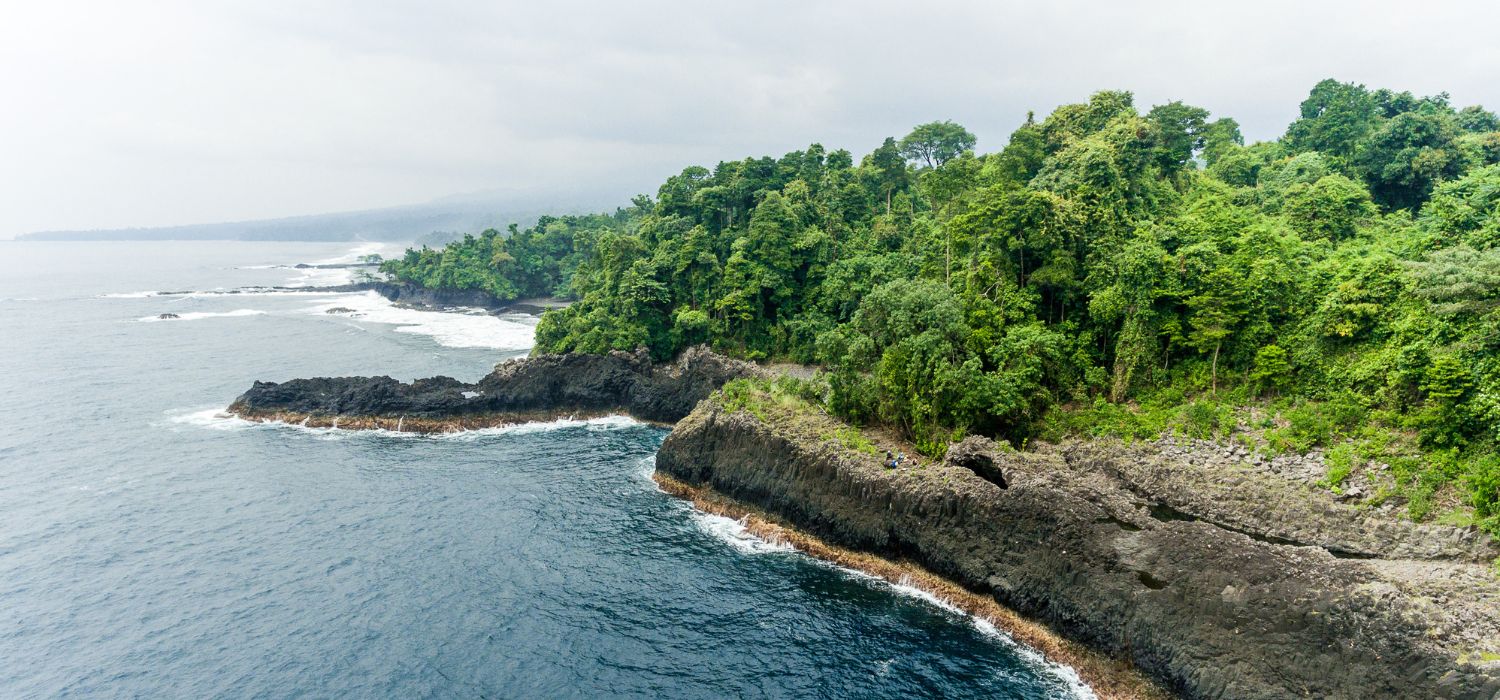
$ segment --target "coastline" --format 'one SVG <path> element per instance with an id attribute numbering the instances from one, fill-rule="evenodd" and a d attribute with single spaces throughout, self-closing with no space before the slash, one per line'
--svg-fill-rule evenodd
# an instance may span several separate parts
<path id="1" fill-rule="evenodd" d="M 850 427 L 764 381 L 769 371 L 695 348 L 669 364 L 656 364 L 645 354 L 545 355 L 507 362 L 473 385 L 440 376 L 404 384 L 387 377 L 318 378 L 256 384 L 229 408 L 244 419 L 329 427 L 442 433 L 548 420 L 621 414 L 672 430 L 658 452 L 653 478 L 665 490 L 708 512 L 744 520 L 749 532 L 895 583 L 917 582 L 919 588 L 999 627 L 1048 658 L 1074 668 L 1102 697 L 1265 699 L 1293 696 L 1490 699 L 1500 687 L 1500 587 L 1487 563 L 1496 545 L 1460 527 L 1405 522 L 1310 491 L 1301 482 L 1257 472 L 1231 454 L 1207 455 L 1171 445 L 1130 445 L 1108 440 L 1044 445 L 1020 453 L 976 436 L 955 444 L 943 460 L 918 459 L 898 470 L 881 467 L 881 450 L 914 450 L 882 431 Z M 719 393 L 731 378 L 761 378 Z"/>
<path id="2" fill-rule="evenodd" d="M 1027 618 L 986 595 L 972 591 L 913 562 L 893 560 L 835 545 L 796 527 L 768 512 L 714 491 L 711 487 L 688 485 L 660 471 L 653 471 L 651 478 L 667 494 L 686 501 L 700 511 L 739 520 L 751 534 L 773 543 L 786 543 L 801 553 L 837 566 L 858 571 L 897 585 L 907 585 L 934 596 L 972 617 L 989 623 L 1018 643 L 1035 650 L 1048 661 L 1073 669 L 1084 684 L 1101 700 L 1171 700 L 1172 695 L 1126 661 L 1113 658 L 1064 637 L 1039 622 Z"/>
<path id="3" fill-rule="evenodd" d="M 1036 451 L 986 450 L 986 457 L 1003 470 L 1009 487 L 987 481 L 965 456 L 951 451 L 944 461 L 895 470 L 881 467 L 880 450 L 901 447 L 880 435 L 861 433 L 783 397 L 738 395 L 731 402 L 716 396 L 677 424 L 657 455 L 656 470 L 680 482 L 748 504 L 840 548 L 918 564 L 969 591 L 986 591 L 999 604 L 1043 622 L 1059 635 L 1107 656 L 1126 658 L 1141 672 L 1180 697 L 1234 700 L 1301 697 L 1489 700 L 1500 687 L 1500 666 L 1492 658 L 1500 633 L 1500 588 L 1487 565 L 1462 560 L 1466 548 L 1432 553 L 1449 559 L 1356 558 L 1336 556 L 1319 522 L 1341 526 L 1338 519 L 1302 521 L 1303 542 L 1277 542 L 1241 525 L 1232 528 L 1215 521 L 1233 503 L 1207 495 L 1204 501 L 1175 502 L 1120 464 L 1134 458 L 1104 442 L 1085 452 L 1058 445 Z M 1148 473 L 1177 472 L 1179 488 L 1195 488 L 1197 478 L 1181 464 L 1164 463 Z M 1290 502 L 1259 504 L 1273 510 L 1301 507 Z M 1243 489 L 1244 480 L 1222 486 Z M 1403 557 L 1416 553 L 1400 544 Z"/>
<path id="4" fill-rule="evenodd" d="M 289 411 L 259 411 L 231 405 L 225 412 L 244 420 L 260 423 L 277 423 L 312 428 L 327 428 L 347 430 L 379 430 L 416 434 L 444 434 L 564 420 L 588 420 L 616 416 L 625 416 L 642 424 L 660 428 L 672 428 L 672 423 L 642 418 L 617 410 L 577 411 L 523 411 L 440 418 L 417 416 L 345 416 Z"/>

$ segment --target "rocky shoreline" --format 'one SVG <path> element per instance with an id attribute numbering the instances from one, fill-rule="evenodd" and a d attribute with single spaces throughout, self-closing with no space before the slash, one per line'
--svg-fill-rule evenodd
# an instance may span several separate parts
<path id="1" fill-rule="evenodd" d="M 419 432 L 447 432 L 570 416 L 578 417 L 622 412 L 647 422 L 672 423 L 687 415 L 703 399 L 731 379 L 759 375 L 755 365 L 725 358 L 702 348 L 692 348 L 671 363 L 657 364 L 643 351 L 602 355 L 546 355 L 507 361 L 473 384 L 442 376 L 403 383 L 387 376 L 296 379 L 280 383 L 258 381 L 230 405 L 229 411 L 250 420 L 304 423 L 317 427 L 378 428 Z"/>
<path id="2" fill-rule="evenodd" d="M 1472 528 L 1413 523 L 1336 497 L 1214 446 L 1100 441 L 1045 445 L 1021 453 L 976 437 L 955 445 L 944 462 L 886 470 L 881 449 L 907 449 L 886 436 L 855 430 L 810 407 L 729 408 L 715 391 L 733 378 L 766 376 L 766 370 L 695 348 L 668 364 L 654 363 L 644 352 L 601 355 L 546 355 L 505 363 L 473 385 L 442 377 L 403 384 L 388 377 L 323 378 L 257 383 L 229 408 L 246 419 L 429 432 L 465 429 L 559 417 L 623 413 L 652 422 L 676 424 L 657 457 L 658 479 L 676 493 L 734 512 L 753 513 L 829 548 L 938 575 L 963 595 L 1020 612 L 1108 662 L 1065 656 L 1104 697 L 1153 697 L 1157 691 L 1129 680 L 1131 666 L 1182 697 L 1220 699 L 1305 697 L 1494 699 L 1500 696 L 1500 583 L 1490 566 L 1500 548 Z"/>
<path id="3" fill-rule="evenodd" d="M 1485 565 L 1473 563 L 1468 549 L 1458 548 L 1449 559 L 1343 559 L 1321 546 L 1277 542 L 1191 515 L 1209 504 L 1229 509 L 1221 498 L 1179 503 L 1178 515 L 1163 514 L 1150 482 L 1119 466 L 1137 458 L 1108 444 L 1059 446 L 1023 453 L 966 440 L 942 463 L 895 470 L 883 469 L 879 456 L 832 438 L 839 427 L 825 416 L 729 411 L 710 400 L 677 425 L 658 454 L 657 469 L 677 481 L 777 515 L 793 525 L 839 546 L 915 563 L 1046 624 L 1064 636 L 1130 663 L 1174 692 L 1188 698 L 1455 698 L 1491 700 L 1500 689 L 1500 585 Z M 969 468 L 976 460 L 1000 468 L 1009 483 L 1004 489 Z M 1313 526 L 1303 536 L 1329 536 L 1327 530 Z M 1185 473 L 1179 483 L 1187 487 L 1202 485 Z"/>

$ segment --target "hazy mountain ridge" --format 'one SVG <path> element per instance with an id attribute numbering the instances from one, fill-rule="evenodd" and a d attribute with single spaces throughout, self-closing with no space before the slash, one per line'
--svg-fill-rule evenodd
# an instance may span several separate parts
<path id="1" fill-rule="evenodd" d="M 545 213 L 589 211 L 601 208 L 608 198 L 590 194 L 571 194 L 537 197 L 479 193 L 441 198 L 427 203 L 372 209 L 243 221 L 152 227 L 82 230 L 52 230 L 21 234 L 16 240 L 51 241 L 152 240 L 332 241 L 351 240 L 410 241 L 435 232 L 478 232 L 490 228 L 503 229 L 511 223 L 529 226 Z"/>

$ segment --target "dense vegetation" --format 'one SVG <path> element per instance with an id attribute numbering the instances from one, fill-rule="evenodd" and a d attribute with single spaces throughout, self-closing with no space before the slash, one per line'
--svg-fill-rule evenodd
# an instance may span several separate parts
<path id="1" fill-rule="evenodd" d="M 595 352 L 644 346 L 661 358 L 700 342 L 746 358 L 816 363 L 825 369 L 824 405 L 845 419 L 894 425 L 931 453 L 965 430 L 1024 439 L 1073 433 L 1226 435 L 1237 425 L 1274 449 L 1330 448 L 1328 485 L 1335 488 L 1357 461 L 1372 457 L 1390 465 L 1391 494 L 1405 497 L 1417 518 L 1448 501 L 1465 500 L 1483 525 L 1500 533 L 1500 140 L 1500 119 L 1480 107 L 1453 108 L 1446 95 L 1422 97 L 1327 80 L 1314 87 L 1282 139 L 1245 146 L 1236 122 L 1178 101 L 1139 111 L 1128 92 L 1104 92 L 1021 126 L 998 153 L 975 154 L 975 136 L 949 121 L 924 125 L 860 158 L 818 145 L 784 155 L 689 168 L 614 215 L 551 217 L 507 237 L 492 231 L 386 263 L 388 274 L 425 285 L 482 288 L 505 298 L 551 294 L 576 298 L 577 304 L 544 315 L 536 336 L 539 351 Z"/>

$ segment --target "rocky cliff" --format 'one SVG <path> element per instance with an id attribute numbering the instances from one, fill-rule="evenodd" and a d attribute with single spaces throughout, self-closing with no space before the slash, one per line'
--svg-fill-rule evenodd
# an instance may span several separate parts
<path id="1" fill-rule="evenodd" d="M 1112 444 L 1073 445 L 1020 453 L 972 439 L 959 445 L 944 462 L 890 470 L 882 466 L 878 448 L 817 412 L 731 411 L 710 400 L 679 422 L 658 453 L 657 469 L 670 478 L 758 508 L 838 545 L 915 563 L 1046 623 L 1069 638 L 1130 662 L 1184 697 L 1245 700 L 1281 698 L 1452 698 L 1494 700 L 1500 690 L 1500 585 L 1481 559 L 1489 545 L 1460 534 L 1393 525 L 1388 541 L 1375 523 L 1341 511 L 1285 512 L 1308 505 L 1274 484 L 1261 488 L 1253 475 L 1217 484 L 1225 473 L 1196 471 Z"/>
<path id="2" fill-rule="evenodd" d="M 543 355 L 508 361 L 473 385 L 443 376 L 403 383 L 387 376 L 296 379 L 280 383 L 258 381 L 229 407 L 230 411 L 248 419 L 302 422 L 316 426 L 336 425 L 352 428 L 381 428 L 431 432 L 490 426 L 549 417 L 624 412 L 646 421 L 673 422 L 688 414 L 698 402 L 731 379 L 758 374 L 754 365 L 725 358 L 702 348 L 691 348 L 670 364 L 655 364 L 643 350 L 633 353 Z"/>

